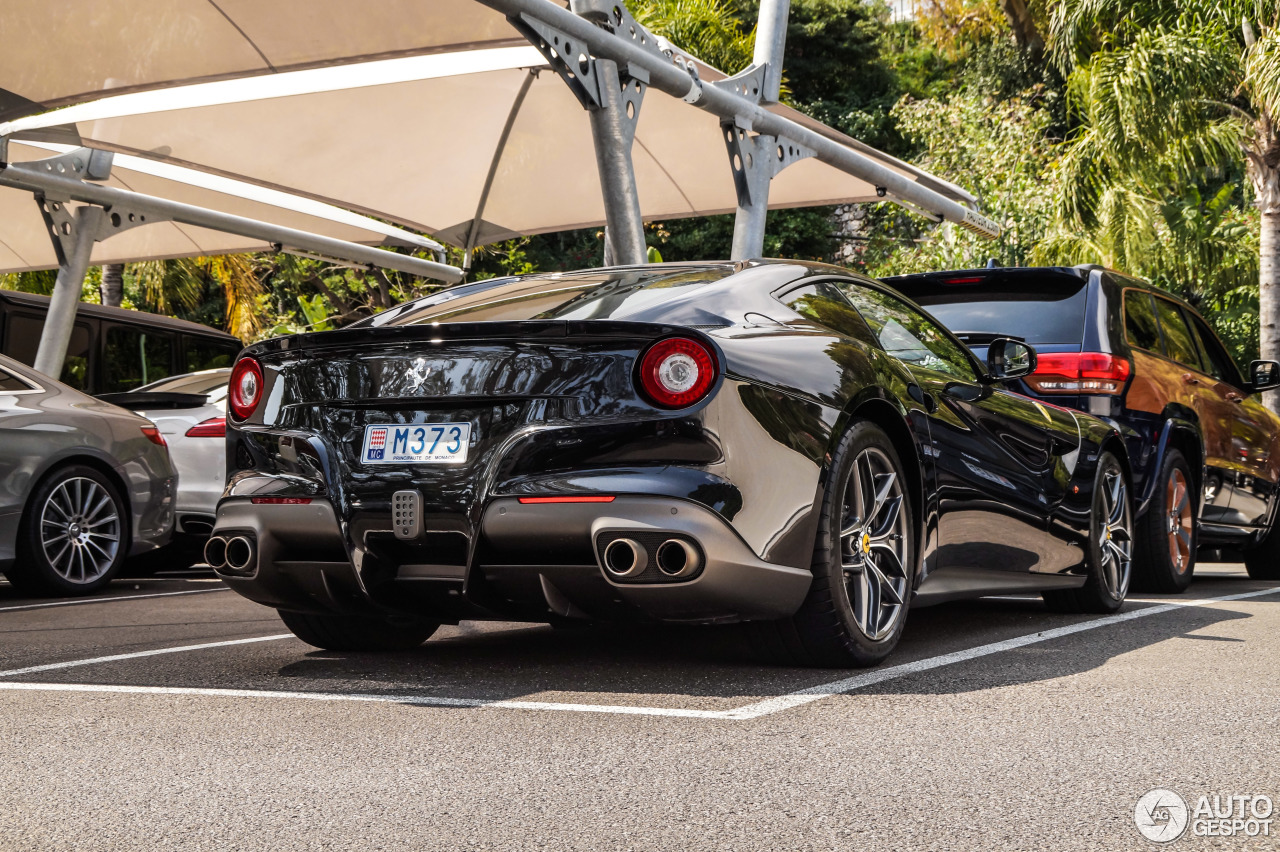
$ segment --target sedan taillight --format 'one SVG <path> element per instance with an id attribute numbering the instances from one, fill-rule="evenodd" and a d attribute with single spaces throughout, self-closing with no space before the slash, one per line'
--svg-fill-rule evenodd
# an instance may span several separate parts
<path id="1" fill-rule="evenodd" d="M 228 392 L 228 401 L 231 413 L 237 420 L 245 420 L 253 414 L 261 400 L 263 387 L 263 374 L 260 364 L 252 357 L 244 357 L 237 362 L 230 377 Z"/>
<path id="2" fill-rule="evenodd" d="M 226 420 L 225 415 L 208 419 L 193 426 L 186 431 L 185 436 L 195 438 L 207 437 L 212 438 L 226 438 Z"/>
<path id="3" fill-rule="evenodd" d="M 167 447 L 167 442 L 156 426 L 143 426 L 140 431 L 152 443 L 162 447 Z"/>
<path id="4" fill-rule="evenodd" d="M 641 358 L 638 378 L 641 391 L 657 406 L 672 409 L 685 408 L 695 404 L 707 396 L 716 381 L 718 370 L 715 356 L 707 346 L 693 339 L 675 337 L 661 340 L 651 345 Z"/>
<path id="5" fill-rule="evenodd" d="M 1044 353 L 1038 355 L 1037 371 L 1024 379 L 1032 390 L 1045 394 L 1120 394 L 1132 370 L 1128 360 L 1103 353 Z"/>

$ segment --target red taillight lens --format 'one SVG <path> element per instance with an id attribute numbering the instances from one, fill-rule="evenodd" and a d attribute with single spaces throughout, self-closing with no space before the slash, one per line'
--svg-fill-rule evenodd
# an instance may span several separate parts
<path id="1" fill-rule="evenodd" d="M 162 447 L 167 447 L 167 443 L 165 439 L 161 434 L 157 427 L 153 426 L 145 426 L 141 428 L 142 434 L 152 443 Z"/>
<path id="2" fill-rule="evenodd" d="M 580 503 L 609 503 L 614 501 L 615 497 L 611 495 L 562 495 L 560 496 L 538 497 L 522 497 L 518 498 L 519 503 L 524 504 Z"/>
<path id="3" fill-rule="evenodd" d="M 255 359 L 245 357 L 237 361 L 230 378 L 228 392 L 228 400 L 232 415 L 239 420 L 245 420 L 253 414 L 262 397 L 263 383 L 263 375 L 260 365 Z"/>
<path id="4" fill-rule="evenodd" d="M 660 407 L 675 409 L 691 406 L 706 397 L 716 380 L 718 368 L 714 354 L 703 344 L 689 338 L 668 338 L 654 343 L 642 356 L 639 372 L 640 388 L 649 399 Z"/>
<path id="5" fill-rule="evenodd" d="M 1026 382 L 1033 390 L 1047 394 L 1120 394 L 1132 370 L 1128 360 L 1104 353 L 1044 353 L 1038 355 L 1038 365 L 1035 373 L 1026 378 Z"/>
<path id="6" fill-rule="evenodd" d="M 254 505 L 308 505 L 312 502 L 312 498 L 298 497 L 252 497 L 250 502 Z"/>
<path id="7" fill-rule="evenodd" d="M 186 431 L 185 436 L 195 438 L 199 437 L 224 438 L 226 434 L 226 417 L 214 417 L 197 424 Z"/>

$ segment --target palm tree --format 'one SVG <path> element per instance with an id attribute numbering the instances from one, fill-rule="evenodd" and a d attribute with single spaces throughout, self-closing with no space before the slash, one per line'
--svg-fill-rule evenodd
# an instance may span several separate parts
<path id="1" fill-rule="evenodd" d="M 1183 195 L 1185 188 L 1229 177 L 1243 165 L 1259 212 L 1261 357 L 1280 358 L 1280 128 L 1280 5 L 1273 0 L 1063 0 L 1055 10 L 1052 27 L 1055 58 L 1070 73 L 1069 95 L 1082 125 L 1063 160 L 1065 220 L 1096 231 L 1105 220 L 1117 237 L 1123 228 L 1153 216 L 1164 199 Z"/>
<path id="2" fill-rule="evenodd" d="M 253 255 L 239 254 L 141 262 L 133 265 L 142 300 L 147 308 L 165 314 L 196 311 L 204 299 L 207 285 L 220 289 L 225 299 L 225 329 L 243 340 L 251 340 L 262 330 L 263 322 L 257 298 L 266 291 L 254 270 Z"/>

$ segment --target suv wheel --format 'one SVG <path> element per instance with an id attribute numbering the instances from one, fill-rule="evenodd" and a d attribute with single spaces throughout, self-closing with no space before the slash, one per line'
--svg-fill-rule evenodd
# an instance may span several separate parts
<path id="1" fill-rule="evenodd" d="M 1049 609 L 1059 612 L 1113 613 L 1123 605 L 1130 584 L 1133 546 L 1133 512 L 1129 484 L 1124 469 L 1113 454 L 1104 452 L 1101 456 L 1094 484 L 1088 559 L 1088 578 L 1084 586 L 1077 589 L 1047 591 L 1041 594 Z"/>
<path id="2" fill-rule="evenodd" d="M 1259 543 L 1245 552 L 1244 560 L 1249 577 L 1256 580 L 1280 580 L 1280 529 L 1280 521 L 1277 521 Z"/>
<path id="3" fill-rule="evenodd" d="M 1137 527 L 1137 551 L 1135 563 L 1135 587 L 1143 591 L 1163 593 L 1181 593 L 1191 583 L 1196 555 L 1198 502 L 1189 465 L 1178 450 L 1170 448 L 1159 471 L 1156 487 L 1146 513 L 1139 519 Z"/>
<path id="4" fill-rule="evenodd" d="M 43 595 L 86 595 L 106 586 L 120 569 L 128 548 L 128 522 L 124 502 L 116 486 L 98 470 L 82 465 L 69 465 L 54 471 L 38 484 L 29 497 L 19 531 L 14 565 L 5 572 L 11 583 L 21 591 Z"/>

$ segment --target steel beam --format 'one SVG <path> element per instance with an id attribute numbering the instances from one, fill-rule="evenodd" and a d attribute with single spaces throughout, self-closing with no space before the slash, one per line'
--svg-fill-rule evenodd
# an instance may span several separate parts
<path id="1" fill-rule="evenodd" d="M 777 103 L 779 99 L 789 12 L 790 0 L 761 0 L 755 39 L 753 64 L 764 69 L 763 87 L 760 93 L 760 103 L 765 104 Z"/>
<path id="2" fill-rule="evenodd" d="M 169 220 L 183 224 L 220 231 L 368 266 L 387 268 L 430 279 L 454 284 L 463 280 L 463 272 L 459 268 L 259 221 L 129 191 L 94 184 L 39 169 L 37 163 L 0 163 L 0 185 L 31 192 L 35 195 L 104 207 L 109 215 L 114 207 L 147 215 L 158 221 Z"/>
<path id="3" fill-rule="evenodd" d="M 633 75 L 638 68 L 648 76 L 648 85 L 757 133 L 790 139 L 813 151 L 816 159 L 886 191 L 886 195 L 908 203 L 941 220 L 946 219 L 988 237 L 998 237 L 1000 230 L 998 223 L 836 141 L 767 110 L 754 101 L 730 89 L 703 84 L 675 52 L 664 52 L 651 36 L 645 40 L 606 30 L 548 0 L 477 0 L 509 17 L 524 17 L 558 29 L 590 50 L 592 56 L 612 60 Z"/>
<path id="4" fill-rule="evenodd" d="M 64 246 L 69 243 L 70 252 L 66 252 L 59 269 L 33 367 L 38 371 L 56 379 L 60 377 L 81 296 L 84 281 L 93 248 L 106 215 L 101 207 L 87 206 L 77 210 L 68 229 L 57 240 Z"/>

